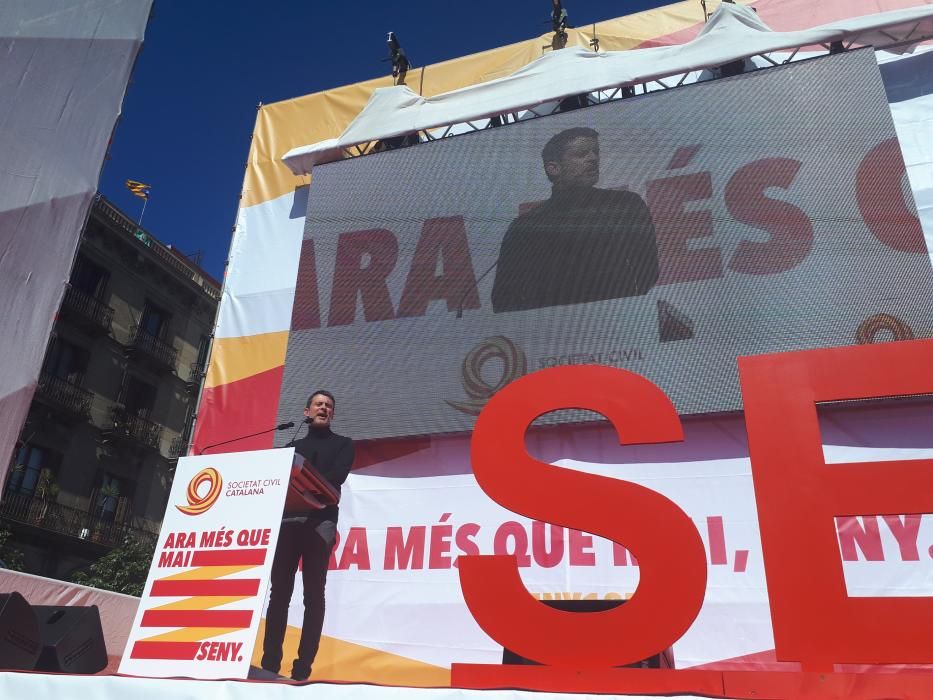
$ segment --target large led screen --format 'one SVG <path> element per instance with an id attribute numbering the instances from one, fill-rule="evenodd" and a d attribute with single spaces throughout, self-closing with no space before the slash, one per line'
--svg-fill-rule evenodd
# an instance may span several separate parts
<path id="1" fill-rule="evenodd" d="M 359 439 L 469 430 L 491 394 L 525 373 L 558 365 L 593 363 L 621 367 L 644 375 L 670 395 L 681 414 L 741 409 L 736 356 L 927 336 L 933 333 L 930 265 L 877 65 L 870 49 L 715 80 L 320 166 L 313 173 L 279 412 L 282 421 L 298 418 L 311 389 L 325 387 L 336 393 L 338 430 Z"/>

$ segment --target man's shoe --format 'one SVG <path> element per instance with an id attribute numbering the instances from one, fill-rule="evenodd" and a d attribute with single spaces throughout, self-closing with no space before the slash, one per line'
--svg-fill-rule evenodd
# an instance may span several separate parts
<path id="1" fill-rule="evenodd" d="M 308 680 L 311 673 L 310 669 L 307 670 L 307 672 L 303 672 L 293 669 L 291 675 L 291 680 L 299 682 L 303 682 Z"/>
<path id="2" fill-rule="evenodd" d="M 247 678 L 251 680 L 278 681 L 285 680 L 284 676 L 280 675 L 278 672 L 263 668 L 259 668 L 254 666 L 250 666 Z"/>

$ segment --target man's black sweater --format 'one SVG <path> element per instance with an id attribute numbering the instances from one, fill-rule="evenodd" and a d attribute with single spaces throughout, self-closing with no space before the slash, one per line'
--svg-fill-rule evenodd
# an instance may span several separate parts
<path id="1" fill-rule="evenodd" d="M 351 439 L 334 433 L 328 428 L 319 428 L 309 427 L 308 432 L 305 436 L 286 445 L 295 447 L 297 453 L 301 455 L 335 487 L 339 488 L 347 478 L 354 460 L 354 447 Z M 318 520 L 337 520 L 338 508 L 335 504 L 309 515 Z M 286 516 L 292 515 L 286 512 Z"/>
<path id="2" fill-rule="evenodd" d="M 632 192 L 573 186 L 554 189 L 550 200 L 521 215 L 512 222 L 502 242 L 492 297 L 493 311 L 498 313 L 643 295 L 657 282 L 659 269 L 654 227 L 648 207 L 638 195 Z"/>

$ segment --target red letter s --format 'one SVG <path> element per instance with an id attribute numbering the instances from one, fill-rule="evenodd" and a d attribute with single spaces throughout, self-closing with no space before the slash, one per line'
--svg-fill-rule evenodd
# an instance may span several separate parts
<path id="1" fill-rule="evenodd" d="M 518 379 L 496 394 L 479 416 L 472 439 L 471 454 L 475 476 L 486 493 L 503 506 L 525 516 L 610 538 L 634 552 L 640 564 L 640 583 L 632 599 L 624 605 L 606 612 L 579 614 L 551 609 L 531 596 L 521 582 L 514 556 L 460 556 L 460 577 L 465 600 L 478 624 L 496 641 L 523 656 L 549 665 L 579 668 L 603 668 L 635 662 L 666 649 L 688 629 L 702 606 L 707 576 L 706 555 L 700 536 L 687 514 L 663 495 L 634 483 L 566 470 L 534 460 L 525 452 L 524 437 L 528 425 L 540 415 L 567 407 L 597 411 L 612 422 L 623 444 L 668 442 L 683 440 L 681 423 L 668 397 L 647 379 L 625 370 L 598 366 L 574 366 L 546 369 Z"/>

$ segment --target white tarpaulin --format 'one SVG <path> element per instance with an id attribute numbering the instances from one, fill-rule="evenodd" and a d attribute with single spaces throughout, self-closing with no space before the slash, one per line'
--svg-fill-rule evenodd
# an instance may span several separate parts
<path id="1" fill-rule="evenodd" d="M 32 398 L 53 319 L 60 304 L 78 242 L 97 184 L 106 150 L 150 12 L 151 0 L 6 0 L 0 6 L 0 197 L 0 357 L 0 485 L 4 481 L 11 449 L 22 425 Z"/>

